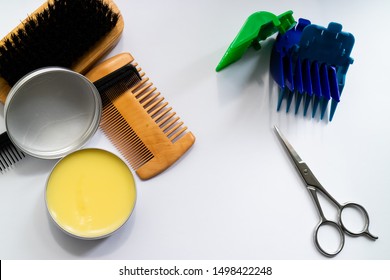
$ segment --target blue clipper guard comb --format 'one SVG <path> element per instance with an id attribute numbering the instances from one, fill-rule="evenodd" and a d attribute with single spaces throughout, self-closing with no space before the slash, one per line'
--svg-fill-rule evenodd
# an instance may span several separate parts
<path id="1" fill-rule="evenodd" d="M 353 63 L 353 59 L 350 56 L 354 43 L 354 38 L 352 34 L 345 32 L 341 32 L 342 28 L 341 24 L 331 22 L 327 28 L 312 24 L 307 19 L 299 19 L 297 25 L 284 34 L 279 34 L 274 45 L 271 56 L 270 70 L 273 78 L 279 86 L 280 90 L 278 104 L 278 111 L 280 109 L 283 99 L 287 98 L 287 107 L 286 111 L 288 112 L 294 96 L 296 102 L 295 113 L 297 113 L 302 99 L 304 96 L 304 115 L 306 115 L 311 102 L 312 105 L 312 118 L 316 115 L 318 107 L 320 107 L 321 120 L 324 117 L 329 101 L 331 101 L 329 120 L 332 120 L 345 84 L 345 78 L 349 65 Z"/>

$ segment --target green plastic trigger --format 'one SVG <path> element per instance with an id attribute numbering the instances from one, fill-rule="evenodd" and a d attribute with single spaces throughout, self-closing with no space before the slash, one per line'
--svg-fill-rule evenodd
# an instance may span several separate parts
<path id="1" fill-rule="evenodd" d="M 264 40 L 278 31 L 283 34 L 295 25 L 295 21 L 292 15 L 293 11 L 288 11 L 278 16 L 275 15 L 269 12 L 261 11 L 249 16 L 234 40 L 232 42 L 217 66 L 215 71 L 219 71 L 231 64 L 240 59 L 249 47 L 252 46 L 257 50 L 261 48 L 260 41 Z"/>

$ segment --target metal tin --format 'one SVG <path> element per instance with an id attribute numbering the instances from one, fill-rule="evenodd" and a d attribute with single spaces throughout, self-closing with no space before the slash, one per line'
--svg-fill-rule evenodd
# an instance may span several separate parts
<path id="1" fill-rule="evenodd" d="M 4 109 L 6 129 L 11 140 L 19 149 L 28 154 L 38 158 L 49 159 L 61 158 L 67 154 L 80 148 L 94 135 L 100 123 L 102 108 L 101 98 L 98 91 L 92 82 L 82 75 L 68 69 L 57 67 L 46 67 L 34 71 L 21 78 L 12 88 L 7 97 Z"/>
<path id="2" fill-rule="evenodd" d="M 87 148 L 78 150 L 67 155 L 56 163 L 46 181 L 45 196 L 45 200 L 46 208 L 51 219 L 60 230 L 69 235 L 78 239 L 89 240 L 93 240 L 105 238 L 117 232 L 127 223 L 133 212 L 136 204 L 137 196 L 136 184 L 132 172 L 125 162 L 118 156 L 106 150 L 94 148 Z M 88 153 L 92 153 L 103 158 L 95 158 L 92 160 L 88 157 Z M 119 177 L 125 178 L 123 180 L 115 181 Z M 121 220 L 116 224 L 114 220 Z M 99 168 L 105 171 L 95 170 Z M 128 196 L 128 200 L 123 199 Z M 70 171 L 70 175 L 66 173 Z"/>

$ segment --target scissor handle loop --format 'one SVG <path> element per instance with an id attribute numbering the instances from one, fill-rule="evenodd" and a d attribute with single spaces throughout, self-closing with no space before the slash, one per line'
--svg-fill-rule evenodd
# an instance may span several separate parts
<path id="1" fill-rule="evenodd" d="M 369 217 L 368 213 L 364 207 L 359 204 L 351 202 L 340 206 L 339 217 L 340 224 L 345 233 L 346 233 L 351 236 L 356 237 L 365 235 L 366 236 L 372 239 L 376 239 L 379 237 L 374 236 L 370 233 L 368 229 L 369 225 Z M 342 212 L 348 208 L 353 208 L 359 210 L 364 217 L 364 226 L 362 230 L 358 232 L 354 232 L 350 230 L 346 227 L 344 221 L 343 223 Z"/>
<path id="2" fill-rule="evenodd" d="M 328 220 L 321 220 L 320 222 L 315 229 L 314 234 L 314 241 L 317 248 L 322 254 L 328 257 L 333 257 L 335 256 L 343 249 L 345 241 L 345 237 L 343 229 L 340 225 L 335 222 Z M 329 252 L 324 249 L 320 244 L 319 240 L 318 239 L 318 233 L 321 227 L 326 226 L 324 225 L 328 225 L 334 228 L 336 228 L 339 234 L 340 240 L 339 247 L 333 252 Z"/>

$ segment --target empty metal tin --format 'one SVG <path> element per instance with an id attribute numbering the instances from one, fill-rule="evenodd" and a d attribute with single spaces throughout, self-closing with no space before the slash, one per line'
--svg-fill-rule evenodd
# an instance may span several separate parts
<path id="1" fill-rule="evenodd" d="M 4 109 L 5 115 L 6 128 L 11 141 L 24 152 L 35 157 L 46 159 L 60 158 L 82 147 L 96 131 L 100 122 L 102 106 L 99 93 L 93 83 L 80 74 L 67 69 L 56 67 L 48 67 L 33 71 L 22 78 L 13 86 L 7 97 Z"/>

